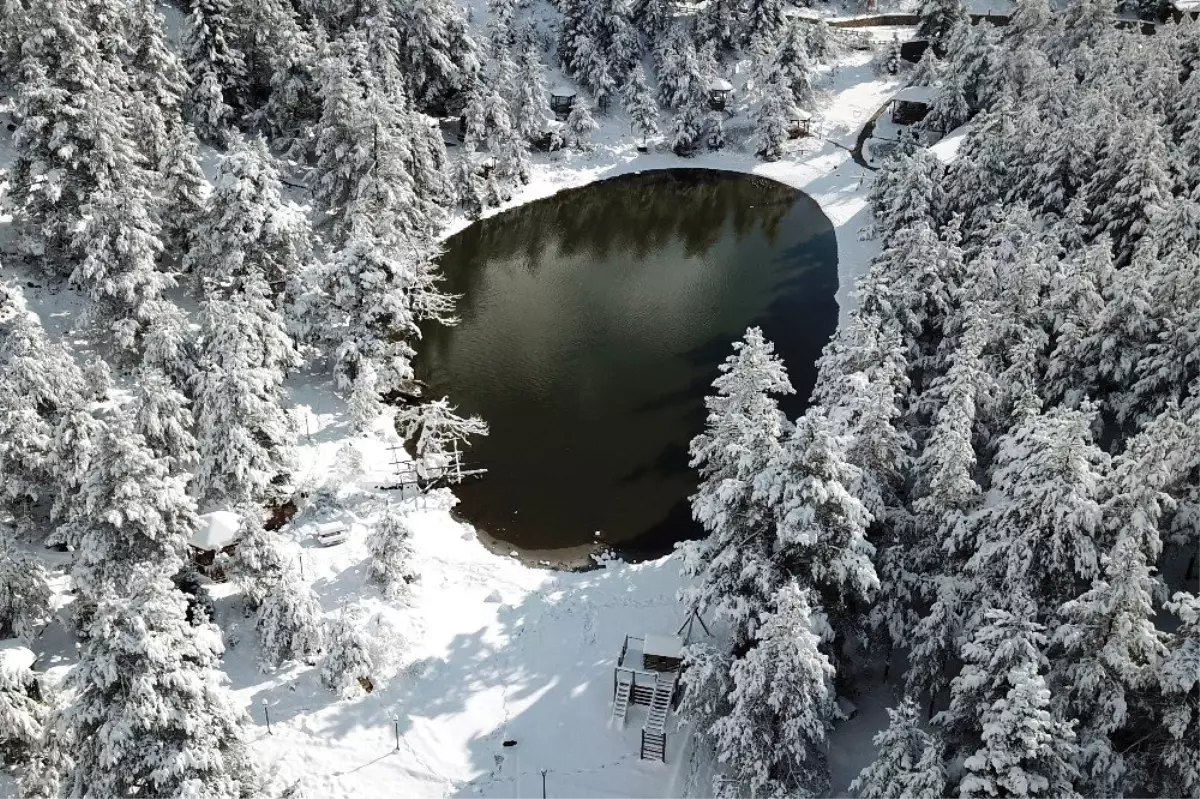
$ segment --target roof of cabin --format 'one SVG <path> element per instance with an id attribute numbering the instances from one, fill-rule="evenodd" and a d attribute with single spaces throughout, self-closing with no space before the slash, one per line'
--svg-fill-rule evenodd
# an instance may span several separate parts
<path id="1" fill-rule="evenodd" d="M 937 87 L 927 86 L 909 86 L 901 90 L 893 96 L 893 100 L 928 105 L 932 105 L 937 93 Z"/>
<path id="2" fill-rule="evenodd" d="M 239 538 L 241 519 L 238 514 L 228 511 L 215 511 L 198 517 L 197 528 L 188 543 L 195 548 L 207 551 L 218 551 L 234 543 Z"/>

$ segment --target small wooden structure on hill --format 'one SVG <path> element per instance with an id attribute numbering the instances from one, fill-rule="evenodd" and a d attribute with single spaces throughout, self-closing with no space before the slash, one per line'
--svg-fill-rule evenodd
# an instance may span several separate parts
<path id="1" fill-rule="evenodd" d="M 210 576 L 216 576 L 211 573 L 216 555 L 221 552 L 232 554 L 241 535 L 241 517 L 236 513 L 229 511 L 214 511 L 197 517 L 197 526 L 188 542 L 195 565 L 200 572 Z"/>
<path id="2" fill-rule="evenodd" d="M 722 78 L 718 78 L 709 86 L 709 105 L 712 110 L 717 111 L 725 111 L 727 107 L 733 91 L 733 85 L 729 81 Z"/>
<path id="3" fill-rule="evenodd" d="M 910 86 L 903 89 L 894 96 L 891 101 L 891 121 L 898 125 L 911 125 L 921 121 L 927 116 L 933 104 L 937 91 L 936 87 L 926 86 Z"/>
<path id="4" fill-rule="evenodd" d="M 648 707 L 647 716 L 641 732 L 640 758 L 665 762 L 666 744 L 665 724 L 670 711 L 676 704 L 679 672 L 682 666 L 682 651 L 685 640 L 677 635 L 646 634 L 642 638 L 626 635 L 614 673 L 613 719 L 623 725 L 630 704 Z"/>
<path id="5" fill-rule="evenodd" d="M 560 85 L 553 88 L 550 93 L 550 106 L 552 111 L 559 120 L 565 120 L 569 115 L 575 104 L 577 97 L 577 91 L 573 88 L 564 85 Z"/>

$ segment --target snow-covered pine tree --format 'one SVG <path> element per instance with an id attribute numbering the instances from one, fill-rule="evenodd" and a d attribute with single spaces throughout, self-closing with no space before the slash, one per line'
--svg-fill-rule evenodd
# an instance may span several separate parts
<path id="1" fill-rule="evenodd" d="M 1042 620 L 1075 594 L 1077 581 L 1094 579 L 1099 572 L 1098 543 L 1103 540 L 1099 499 L 1099 480 L 1108 463 L 1107 455 L 1093 443 L 1091 430 L 1096 410 L 1089 404 L 1076 411 L 1060 407 L 1039 414 L 1036 398 L 1026 397 L 1011 431 L 997 441 L 997 452 L 989 475 L 995 500 L 968 521 L 976 537 L 976 549 L 967 566 L 985 584 L 1003 593 L 1020 589 L 1030 593 Z"/>
<path id="2" fill-rule="evenodd" d="M 784 0 L 749 0 L 741 7 L 740 43 L 743 48 L 758 47 L 770 47 L 782 38 L 787 22 Z"/>
<path id="3" fill-rule="evenodd" d="M 822 408 L 810 408 L 795 424 L 792 434 L 774 454 L 774 461 L 755 479 L 755 494 L 773 513 L 777 552 L 773 568 L 792 576 L 814 590 L 825 612 L 829 614 L 834 638 L 832 660 L 841 673 L 847 663 L 844 652 L 845 643 L 865 639 L 864 614 L 880 585 L 872 560 L 876 549 L 865 536 L 872 519 L 864 505 L 849 489 L 861 483 L 861 471 L 845 459 L 849 442 Z"/>
<path id="4" fill-rule="evenodd" d="M 194 232 L 193 242 L 184 260 L 184 267 L 201 285 L 206 296 L 223 297 L 246 289 L 244 283 L 265 281 L 271 297 L 281 295 L 307 266 L 312 256 L 312 234 L 307 215 L 296 204 L 282 200 L 278 175 L 264 141 L 258 138 L 247 141 L 235 141 L 228 154 L 222 157 L 207 207 Z"/>
<path id="5" fill-rule="evenodd" d="M 946 44 L 954 27 L 962 21 L 969 19 L 962 0 L 922 0 L 919 10 L 919 18 L 917 37 L 928 41 L 932 47 L 940 47 Z"/>
<path id="6" fill-rule="evenodd" d="M 1166 148 L 1158 121 L 1151 119 L 1133 120 L 1112 133 L 1106 158 L 1097 164 L 1097 171 L 1084 191 L 1092 213 L 1093 236 L 1105 231 L 1111 238 L 1117 267 L 1130 264 L 1137 243 L 1152 232 L 1152 222 L 1161 212 L 1172 192 Z"/>
<path id="7" fill-rule="evenodd" d="M 256 611 L 269 592 L 282 580 L 285 573 L 290 567 L 273 533 L 265 529 L 265 515 L 260 505 L 246 505 L 237 509 L 240 519 L 238 545 L 231 556 L 220 555 L 218 563 L 242 590 L 242 597 L 247 611 Z"/>
<path id="8" fill-rule="evenodd" d="M 161 225 L 165 239 L 164 244 L 173 262 L 181 262 L 196 242 L 195 236 L 200 227 L 207 206 L 210 189 L 199 162 L 199 145 L 191 129 L 181 124 L 169 137 L 158 164 L 158 171 L 162 180 Z"/>
<path id="9" fill-rule="evenodd" d="M 44 734 L 49 709 L 40 696 L 37 679 L 31 669 L 23 666 L 2 664 L 0 668 L 0 761 L 10 768 L 25 762 L 36 749 Z M 4 563 L 0 558 L 0 570 Z"/>
<path id="10" fill-rule="evenodd" d="M 370 237 L 352 238 L 322 271 L 320 280 L 325 311 L 317 330 L 318 340 L 330 346 L 340 387 L 351 392 L 359 423 L 367 424 L 381 413 L 380 394 L 409 390 L 414 376 L 411 363 L 415 353 L 410 343 L 419 337 L 418 322 L 424 319 L 450 319 L 450 299 L 437 290 L 435 273 L 426 251 L 403 249 L 391 242 Z"/>
<path id="11" fill-rule="evenodd" d="M 700 485 L 691 499 L 693 515 L 709 535 L 682 545 L 684 573 L 693 581 L 680 594 L 685 604 L 702 612 L 712 612 L 730 622 L 738 647 L 749 643 L 759 610 L 769 601 L 778 582 L 774 570 L 774 533 L 770 513 L 755 494 L 755 480 L 779 455 L 791 426 L 779 408 L 776 397 L 794 392 L 782 363 L 758 328 L 750 328 L 720 368 L 721 374 L 714 382 L 715 394 L 705 398 L 708 415 L 705 430 L 690 443 L 691 466 L 700 472 Z"/>
<path id="12" fill-rule="evenodd" d="M 325 648 L 325 637 L 321 607 L 312 589 L 301 581 L 294 568 L 288 565 L 281 576 L 268 587 L 258 610 L 255 623 L 264 663 L 273 668 L 289 660 L 310 661 Z"/>
<path id="13" fill-rule="evenodd" d="M 784 144 L 789 140 L 789 118 L 792 106 L 788 101 L 788 92 L 781 82 L 781 77 L 777 72 L 775 77 L 756 87 L 762 96 L 753 115 L 756 127 L 755 136 L 757 144 L 757 154 L 766 161 L 777 161 L 782 157 Z"/>
<path id="14" fill-rule="evenodd" d="M 158 457 L 135 429 L 132 412 L 116 411 L 105 419 L 78 498 L 78 509 L 66 523 L 67 540 L 75 549 L 71 575 L 80 596 L 83 621 L 96 603 L 123 594 L 139 567 L 150 564 L 168 574 L 177 572 L 187 542 L 196 527 L 195 503 L 186 493 L 186 479 L 168 469 L 168 462 Z"/>
<path id="15" fill-rule="evenodd" d="M 1178 591 L 1165 606 L 1181 623 L 1168 640 L 1168 654 L 1158 673 L 1159 686 L 1164 699 L 1160 735 L 1164 745 L 1157 752 L 1151 747 L 1145 759 L 1144 771 L 1153 775 L 1164 795 L 1195 796 L 1200 790 L 1200 764 L 1196 757 L 1196 741 L 1200 731 L 1200 708 L 1196 700 L 1197 689 L 1200 684 L 1200 596 Z"/>
<path id="16" fill-rule="evenodd" d="M 249 719 L 229 693 L 219 666 L 223 648 L 220 630 L 210 623 L 189 623 L 186 618 L 187 601 L 164 573 L 160 562 L 149 562 L 121 587 L 132 592 L 129 596 L 112 595 L 101 600 L 89 625 L 80 661 L 67 678 L 74 699 L 59 710 L 56 724 L 60 742 L 70 753 L 70 765 L 62 780 L 68 795 L 245 796 L 260 790 L 256 766 L 245 744 L 243 728 Z"/>
<path id="17" fill-rule="evenodd" d="M 1072 722 L 1063 720 L 1051 710 L 1051 694 L 1044 675 L 1046 663 L 1042 650 L 1046 642 L 1043 627 L 1032 620 L 1036 609 L 1032 602 L 1016 593 L 1004 601 L 1013 610 L 993 609 L 986 612 L 986 621 L 962 650 L 963 670 L 953 681 L 951 707 L 934 718 L 952 737 L 952 751 L 965 755 L 965 772 L 957 788 L 963 797 L 986 797 L 1004 794 L 1025 797 L 1079 797 L 1072 783 L 1079 776 L 1074 763 L 1078 754 Z"/>
<path id="18" fill-rule="evenodd" d="M 682 103 L 675 111 L 669 136 L 672 151 L 677 155 L 685 157 L 693 154 L 701 141 L 709 111 L 706 97 L 697 91 Z"/>
<path id="19" fill-rule="evenodd" d="M 27 309 L 21 290 L 13 283 L 0 283 L 0 506 L 6 507 L 22 523 L 38 510 L 37 501 L 55 496 L 59 487 L 55 474 L 53 442 L 56 430 L 63 417 L 82 406 L 82 375 L 77 365 L 60 343 L 49 340 L 36 317 Z"/>
<path id="20" fill-rule="evenodd" d="M 26 641 L 32 641 L 40 627 L 51 619 L 51 597 L 47 571 L 39 560 L 19 547 L 11 532 L 0 530 L 0 640 L 16 638 Z"/>
<path id="21" fill-rule="evenodd" d="M 591 135 L 599 126 L 592 114 L 587 102 L 577 100 L 573 106 L 566 122 L 570 145 L 577 149 L 585 150 L 590 148 L 589 141 Z"/>
<path id="22" fill-rule="evenodd" d="M 245 108 L 248 88 L 247 67 L 244 54 L 237 47 L 238 31 L 233 0 L 197 0 L 192 5 L 185 30 L 184 62 L 191 84 L 190 117 L 198 135 L 207 141 L 223 145 L 232 125 Z"/>
<path id="23" fill-rule="evenodd" d="M 1004 29 L 1006 44 L 1016 50 L 1026 47 L 1042 48 L 1051 30 L 1052 22 L 1052 13 L 1048 0 L 1015 0 L 1012 14 L 1008 23 Z"/>
<path id="24" fill-rule="evenodd" d="M 550 114 L 541 53 L 541 49 L 531 31 L 525 29 L 519 37 L 520 48 L 516 76 L 516 94 L 511 100 L 511 105 L 516 129 L 526 141 L 534 141 L 544 134 Z"/>
<path id="25" fill-rule="evenodd" d="M 385 594 L 395 600 L 403 595 L 407 586 L 416 576 L 412 568 L 413 548 L 411 541 L 412 531 L 404 515 L 398 510 L 389 506 L 367 539 L 367 546 L 372 558 L 368 565 L 368 575 L 374 581 L 384 586 Z"/>
<path id="26" fill-rule="evenodd" d="M 293 434 L 291 418 L 281 405 L 283 398 L 282 383 L 285 369 L 296 364 L 295 354 L 281 320 L 271 310 L 263 293 L 238 292 L 228 300 L 211 300 L 206 306 L 198 370 L 192 379 L 198 451 L 193 490 L 202 506 L 234 507 L 262 501 L 269 495 L 271 482 L 291 469 L 293 455 Z"/>
<path id="27" fill-rule="evenodd" d="M 174 470 L 192 464 L 196 455 L 196 439 L 193 433 L 194 424 L 189 401 L 160 370 L 150 368 L 139 371 L 135 384 L 135 413 L 134 424 L 136 432 L 143 436 L 148 446 Z"/>
<path id="28" fill-rule="evenodd" d="M 910 698 L 905 698 L 897 708 L 888 708 L 889 724 L 886 729 L 876 734 L 872 741 L 876 748 L 876 758 L 851 782 L 850 789 L 859 799 L 900 799 L 911 796 L 943 796 L 946 778 L 942 755 L 943 746 L 937 734 L 922 729 L 917 704 Z"/>
<path id="29" fill-rule="evenodd" d="M 623 89 L 624 110 L 631 120 L 631 130 L 636 129 L 641 133 L 643 141 L 658 132 L 659 107 L 648 89 L 643 67 L 640 64 L 636 65 Z"/>
<path id="30" fill-rule="evenodd" d="M 371 656 L 371 646 L 363 624 L 362 614 L 357 608 L 343 606 L 337 618 L 331 623 L 327 637 L 326 650 L 320 666 L 320 681 L 325 687 L 346 699 L 373 690 L 372 675 L 375 665 Z"/>
<path id="31" fill-rule="evenodd" d="M 480 74 L 481 64 L 479 48 L 473 38 L 461 7 L 450 0 L 412 0 L 397 4 L 396 23 L 401 31 L 401 73 L 407 80 L 407 95 L 419 110 L 429 109 L 468 89 Z"/>
<path id="32" fill-rule="evenodd" d="M 170 143 L 182 135 L 183 109 L 188 87 L 188 76 L 175 50 L 168 44 L 165 33 L 165 20 L 152 0 L 123 0 L 127 5 L 130 44 L 132 49 L 127 67 L 131 77 L 131 89 L 136 101 L 134 112 L 135 121 L 134 132 L 141 151 L 152 165 L 162 162 Z"/>
<path id="33" fill-rule="evenodd" d="M 956 73 L 950 73 L 943 82 L 938 91 L 928 115 L 921 121 L 921 125 L 927 129 L 940 133 L 946 133 L 958 127 L 967 121 L 970 115 L 970 110 L 961 78 Z"/>
<path id="34" fill-rule="evenodd" d="M 762 611 L 750 650 L 734 660 L 730 668 L 729 714 L 719 718 L 708 732 L 714 741 L 718 759 L 756 794 L 782 795 L 816 795 L 828 790 L 829 780 L 825 742 L 835 714 L 834 670 L 821 646 L 831 632 L 813 596 L 793 580 L 779 588 L 769 608 Z"/>
<path id="35" fill-rule="evenodd" d="M 697 15 L 696 21 L 697 39 L 706 42 L 712 42 L 719 51 L 726 52 L 740 46 L 743 40 L 740 4 L 734 0 L 714 0 L 701 8 Z"/>

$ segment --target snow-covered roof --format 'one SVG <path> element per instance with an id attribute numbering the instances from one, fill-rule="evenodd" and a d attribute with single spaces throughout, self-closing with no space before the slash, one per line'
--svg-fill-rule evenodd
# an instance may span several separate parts
<path id="1" fill-rule="evenodd" d="M 942 162 L 947 164 L 953 162 L 957 156 L 958 150 L 966 135 L 966 126 L 964 125 L 952 131 L 939 141 L 928 149 Z"/>
<path id="2" fill-rule="evenodd" d="M 684 640 L 677 636 L 667 635 L 645 634 L 643 648 L 643 656 L 650 656 L 680 659 Z"/>
<path id="3" fill-rule="evenodd" d="M 790 112 L 792 119 L 800 121 L 807 121 L 812 119 L 812 114 L 805 110 L 793 107 Z"/>
<path id="4" fill-rule="evenodd" d="M 36 661 L 36 656 L 32 650 L 25 646 L 17 639 L 0 640 L 0 671 L 9 672 L 19 672 L 31 669 Z"/>
<path id="5" fill-rule="evenodd" d="M 893 97 L 893 100 L 905 102 L 917 103 L 927 105 L 931 105 L 936 97 L 938 88 L 930 86 L 910 86 L 902 89 Z"/>
<path id="6" fill-rule="evenodd" d="M 1189 12 L 1200 11 L 1200 0 L 1173 0 L 1172 5 L 1175 9 L 1184 12 Z"/>
<path id="7" fill-rule="evenodd" d="M 215 511 L 198 517 L 198 523 L 196 529 L 188 543 L 195 548 L 207 551 L 218 551 L 234 543 L 239 536 L 241 519 L 238 514 L 228 511 Z"/>
<path id="8" fill-rule="evenodd" d="M 551 90 L 551 95 L 558 97 L 571 97 L 577 95 L 577 89 L 563 84 L 559 84 L 554 86 Z"/>
<path id="9" fill-rule="evenodd" d="M 718 78 L 712 82 L 710 89 L 716 91 L 732 91 L 734 85 L 729 81 L 722 78 Z"/>

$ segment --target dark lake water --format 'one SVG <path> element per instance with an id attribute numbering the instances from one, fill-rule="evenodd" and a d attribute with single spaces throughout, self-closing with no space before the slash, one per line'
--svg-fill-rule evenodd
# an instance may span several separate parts
<path id="1" fill-rule="evenodd" d="M 688 499 L 697 481 L 688 465 L 687 444 L 704 426 L 703 400 L 732 346 L 749 325 L 760 325 L 786 363 L 798 394 L 783 406 L 793 416 L 802 410 L 815 378 L 815 361 L 836 327 L 837 251 L 832 225 L 809 197 L 775 182 L 739 174 L 701 170 L 667 170 L 623 176 L 561 193 L 474 224 L 448 240 L 443 260 L 446 290 L 460 295 L 457 327 L 427 327 L 417 369 L 433 396 L 449 395 L 463 412 L 481 415 L 491 426 L 491 435 L 476 441 L 468 458 L 490 470 L 483 479 L 457 488 L 462 516 L 494 537 L 528 550 L 563 549 L 600 542 L 633 556 L 654 556 L 703 531 L 691 519 Z"/>

